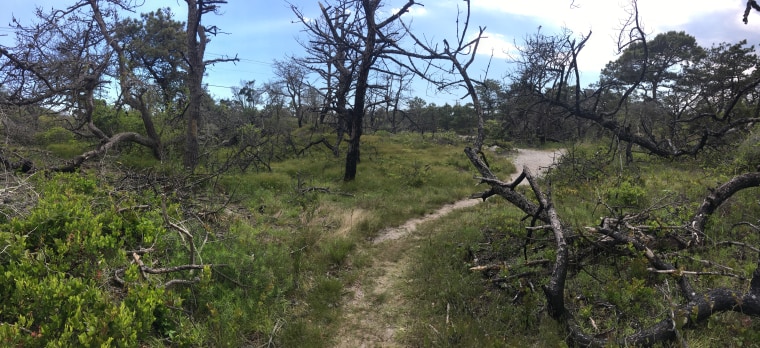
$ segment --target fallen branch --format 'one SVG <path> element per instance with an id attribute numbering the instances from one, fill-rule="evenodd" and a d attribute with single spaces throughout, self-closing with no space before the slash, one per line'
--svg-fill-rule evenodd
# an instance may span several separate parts
<path id="1" fill-rule="evenodd" d="M 517 267 L 524 267 L 522 266 L 528 267 L 547 264 L 553 262 L 550 260 L 542 259 L 540 260 L 535 260 L 527 262 L 523 264 L 515 265 L 513 268 L 505 263 L 501 264 L 482 265 L 469 268 L 470 271 L 485 271 L 492 270 L 511 269 Z"/>
<path id="2" fill-rule="evenodd" d="M 647 271 L 654 273 L 661 274 L 671 274 L 676 276 L 689 275 L 695 275 L 699 276 L 704 275 L 708 275 L 725 276 L 737 278 L 741 280 L 746 280 L 746 278 L 732 273 L 726 272 L 702 271 L 690 271 L 678 269 L 670 270 L 660 270 L 653 268 L 647 268 Z"/>
<path id="3" fill-rule="evenodd" d="M 750 245 L 742 242 L 730 241 L 724 241 L 716 244 L 717 245 L 731 245 L 740 246 L 748 249 L 756 253 L 760 253 L 760 249 Z"/>
<path id="4" fill-rule="evenodd" d="M 179 225 L 172 222 L 169 217 L 167 212 L 166 203 L 166 197 L 162 195 L 161 205 L 162 211 L 162 215 L 165 223 L 173 229 L 179 232 L 182 237 L 188 239 L 190 257 L 189 264 L 195 264 L 195 256 L 196 252 L 195 248 L 193 235 L 186 229 Z"/>

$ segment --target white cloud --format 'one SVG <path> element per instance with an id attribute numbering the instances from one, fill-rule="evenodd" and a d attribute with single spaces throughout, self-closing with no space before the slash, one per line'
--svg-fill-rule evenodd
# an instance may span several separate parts
<path id="1" fill-rule="evenodd" d="M 555 25 L 567 27 L 574 30 L 586 29 L 603 30 L 616 29 L 619 25 L 620 19 L 627 17 L 627 10 L 631 8 L 630 1 L 622 0 L 552 0 L 553 6 L 547 4 L 547 1 L 525 0 L 473 0 L 472 5 L 474 9 L 481 9 L 531 17 L 535 17 L 551 22 Z M 638 0 L 639 13 L 651 31 L 663 27 L 678 26 L 703 15 L 726 10 L 736 10 L 738 15 L 744 9 L 744 0 L 738 0 L 723 1 L 709 0 L 674 1 L 669 0 Z"/>
<path id="2" fill-rule="evenodd" d="M 422 17 L 428 15 L 428 12 L 424 7 L 420 6 L 412 6 L 408 11 L 406 15 L 414 17 Z M 401 9 L 399 8 L 394 8 L 390 11 L 394 14 L 399 13 L 397 12 Z"/>
<path id="3" fill-rule="evenodd" d="M 513 57 L 516 50 L 514 44 L 508 41 L 504 35 L 492 32 L 484 32 L 483 37 L 480 42 L 477 53 L 481 55 L 493 56 L 494 58 L 503 59 L 508 59 L 512 55 Z"/>
<path id="4" fill-rule="evenodd" d="M 553 0 L 549 6 L 548 1 L 526 0 L 472 0 L 472 10 L 493 13 L 501 13 L 529 18 L 543 25 L 546 33 L 558 33 L 560 28 L 568 28 L 577 35 L 585 35 L 592 31 L 592 38 L 587 44 L 582 53 L 579 61 L 581 70 L 597 72 L 609 61 L 615 59 L 615 49 L 617 42 L 617 35 L 623 23 L 629 16 L 631 5 L 630 0 Z M 681 30 L 685 25 L 705 16 L 713 16 L 717 13 L 735 12 L 735 27 L 743 26 L 740 20 L 745 4 L 745 0 L 697 0 L 685 1 L 663 0 L 638 0 L 639 17 L 647 34 L 655 35 L 670 30 Z M 515 35 L 520 45 L 520 34 Z M 510 21 L 509 17 L 505 16 L 505 21 Z"/>

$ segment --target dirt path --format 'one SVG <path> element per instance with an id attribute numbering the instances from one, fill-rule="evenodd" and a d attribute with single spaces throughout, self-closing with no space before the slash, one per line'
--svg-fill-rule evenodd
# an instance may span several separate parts
<path id="1" fill-rule="evenodd" d="M 413 233 L 420 224 L 437 219 L 455 210 L 473 206 L 482 201 L 478 199 L 466 199 L 445 205 L 435 212 L 419 218 L 412 219 L 400 226 L 381 231 L 373 241 L 372 250 L 360 251 L 368 253 L 371 260 L 371 266 L 365 267 L 368 271 L 357 280 L 347 292 L 344 307 L 343 325 L 338 331 L 337 348 L 402 347 L 396 340 L 397 333 L 402 333 L 408 325 L 409 316 L 398 284 L 404 282 L 404 274 L 410 260 L 408 253 L 418 242 L 417 238 L 401 238 L 406 236 L 414 237 Z M 512 159 L 518 171 L 512 176 L 511 180 L 515 179 L 526 165 L 533 174 L 541 174 L 562 152 L 561 150 L 549 151 L 525 149 L 519 149 Z"/>

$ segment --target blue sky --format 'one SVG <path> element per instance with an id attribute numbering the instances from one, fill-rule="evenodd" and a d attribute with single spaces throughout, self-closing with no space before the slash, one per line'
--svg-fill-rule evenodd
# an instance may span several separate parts
<path id="1" fill-rule="evenodd" d="M 485 26 L 488 38 L 481 47 L 479 61 L 470 73 L 482 78 L 485 65 L 493 51 L 494 57 L 488 74 L 488 78 L 501 79 L 509 68 L 507 56 L 526 36 L 535 32 L 540 25 L 544 33 L 558 32 L 564 26 L 579 34 L 593 30 L 592 37 L 579 59 L 585 82 L 594 81 L 603 65 L 615 58 L 615 40 L 621 19 L 625 18 L 628 1 L 610 0 L 472 0 L 472 25 Z M 216 98 L 231 98 L 230 87 L 240 86 L 242 81 L 255 80 L 259 83 L 274 79 L 271 66 L 273 60 L 302 55 L 303 50 L 296 39 L 304 37 L 301 26 L 297 23 L 288 3 L 282 0 L 231 0 L 221 8 L 221 15 L 203 17 L 206 25 L 216 25 L 226 33 L 213 38 L 207 49 L 207 58 L 217 58 L 221 55 L 237 56 L 242 60 L 236 64 L 226 63 L 209 68 L 205 81 Z M 747 39 L 753 45 L 760 44 L 760 13 L 752 13 L 749 25 L 741 23 L 745 0 L 639 0 L 640 15 L 646 30 L 651 35 L 672 30 L 683 30 L 696 37 L 701 45 L 708 47 L 714 43 L 731 42 Z M 419 0 L 424 6 L 416 6 L 407 20 L 412 20 L 412 27 L 416 34 L 437 42 L 454 37 L 457 7 L 465 4 L 460 0 Z M 36 5 L 43 8 L 62 7 L 72 2 L 63 0 L 3 0 L 3 10 L 0 14 L 0 36 L 0 44 L 12 44 L 12 34 L 7 27 L 12 14 L 23 23 L 31 23 Z M 160 7 L 171 7 L 178 20 L 185 21 L 185 2 L 181 0 L 146 0 L 139 12 L 147 12 Z M 462 91 L 451 94 L 439 94 L 418 82 L 414 86 L 416 95 L 439 104 L 446 102 L 453 103 L 461 96 Z M 317 17 L 319 8 L 316 0 L 291 0 L 307 17 Z M 404 0 L 384 0 L 385 12 L 389 13 L 403 4 Z"/>

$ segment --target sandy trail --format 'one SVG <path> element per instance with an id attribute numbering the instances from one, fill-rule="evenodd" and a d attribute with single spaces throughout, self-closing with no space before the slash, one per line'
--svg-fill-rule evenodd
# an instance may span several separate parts
<path id="1" fill-rule="evenodd" d="M 343 325 L 338 331 L 336 346 L 341 348 L 398 347 L 402 346 L 396 339 L 398 333 L 402 333 L 408 325 L 409 313 L 398 285 L 405 281 L 404 274 L 409 264 L 409 251 L 414 248 L 417 242 L 411 238 L 400 239 L 413 233 L 420 224 L 440 218 L 455 210 L 473 206 L 481 202 L 481 199 L 464 199 L 454 203 L 445 205 L 431 214 L 409 220 L 401 226 L 382 230 L 373 241 L 374 250 L 368 251 L 373 255 L 372 266 L 367 268 L 367 273 L 363 275 L 348 289 L 344 305 Z M 564 150 L 542 150 L 518 149 L 517 153 L 510 156 L 518 171 L 509 180 L 515 180 L 526 166 L 533 175 L 540 175 L 562 154 Z"/>
<path id="2" fill-rule="evenodd" d="M 372 241 L 376 244 L 389 240 L 394 240 L 402 237 L 416 230 L 417 226 L 423 223 L 437 219 L 455 210 L 470 207 L 483 201 L 479 199 L 464 199 L 453 203 L 444 205 L 436 211 L 419 218 L 410 219 L 401 226 L 386 229 L 380 232 L 377 237 Z M 522 172 L 523 168 L 527 167 L 530 172 L 534 175 L 540 175 L 551 166 L 555 159 L 563 153 L 562 150 L 549 150 L 518 149 L 515 155 L 510 156 L 517 171 L 511 175 L 510 181 L 515 180 Z M 528 181 L 523 181 L 521 185 L 526 184 Z"/>

